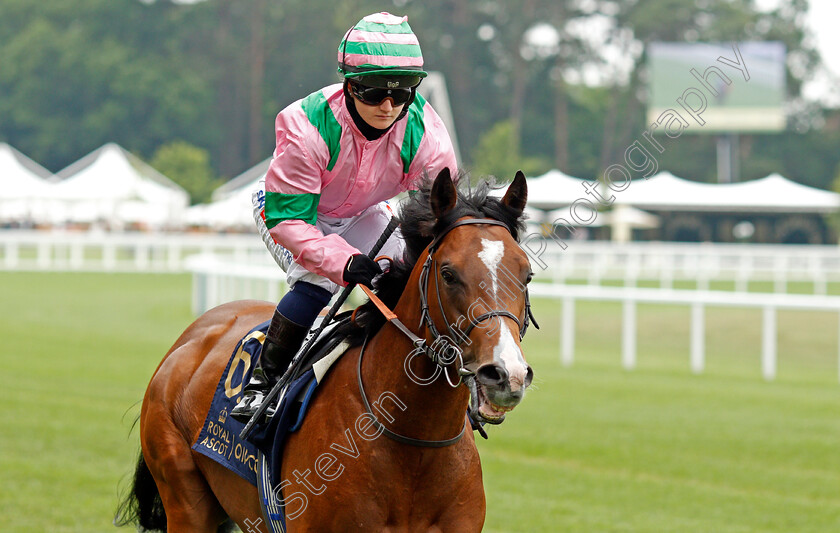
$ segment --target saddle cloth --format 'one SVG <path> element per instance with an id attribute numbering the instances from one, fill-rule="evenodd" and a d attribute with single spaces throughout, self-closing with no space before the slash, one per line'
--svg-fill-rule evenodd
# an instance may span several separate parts
<path id="1" fill-rule="evenodd" d="M 203 426 L 192 448 L 234 472 L 247 481 L 256 486 L 259 472 L 258 449 L 262 450 L 270 466 L 272 477 L 279 478 L 280 460 L 284 444 L 288 434 L 297 430 L 301 424 L 318 385 L 327 373 L 330 367 L 347 348 L 348 344 L 337 333 L 338 327 L 350 318 L 340 316 L 323 332 L 313 348 L 303 373 L 287 387 L 282 403 L 278 407 L 274 416 L 268 424 L 256 425 L 248 440 L 240 439 L 239 434 L 245 425 L 228 415 L 242 396 L 244 385 L 248 383 L 253 368 L 259 355 L 270 320 L 260 324 L 254 328 L 238 342 L 218 383 Z M 317 330 L 318 322 L 312 329 Z"/>

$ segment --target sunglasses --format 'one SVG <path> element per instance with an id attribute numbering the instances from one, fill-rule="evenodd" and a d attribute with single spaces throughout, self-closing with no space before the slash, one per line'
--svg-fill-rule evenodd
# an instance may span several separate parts
<path id="1" fill-rule="evenodd" d="M 367 87 L 351 82 L 350 87 L 353 95 L 363 103 L 369 105 L 379 105 L 387 98 L 391 98 L 395 106 L 403 105 L 411 99 L 413 92 L 413 88 L 391 88 Z"/>

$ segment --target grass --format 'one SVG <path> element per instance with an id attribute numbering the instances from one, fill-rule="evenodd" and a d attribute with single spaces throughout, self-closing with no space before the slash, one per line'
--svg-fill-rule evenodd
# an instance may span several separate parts
<path id="1" fill-rule="evenodd" d="M 162 276 L 2 273 L 2 305 L 0 309 L 0 338 L 5 339 L 0 350 L 4 379 L 2 404 L 3 430 L 0 434 L 0 468 L 4 479 L 0 487 L 0 531 L 29 532 L 114 531 L 110 523 L 117 500 L 117 483 L 130 472 L 140 445 L 136 433 L 129 436 L 129 428 L 139 410 L 137 403 L 161 357 L 191 319 L 189 276 Z"/>
<path id="2" fill-rule="evenodd" d="M 543 330 L 530 330 L 524 349 L 536 372 L 535 388 L 502 426 L 490 428 L 490 440 L 480 442 L 488 507 L 487 532 L 580 531 L 802 532 L 840 530 L 840 386 L 837 382 L 837 316 L 829 313 L 780 312 L 779 371 L 777 380 L 769 384 L 760 378 L 760 312 L 734 309 L 707 310 L 707 372 L 699 377 L 689 372 L 688 309 L 672 306 L 639 305 L 638 369 L 627 373 L 620 368 L 620 304 L 577 303 L 576 361 L 569 369 L 559 363 L 559 304 L 536 300 L 535 309 Z M 0 532 L 115 532 L 111 522 L 120 480 L 126 481 L 137 455 L 137 433 L 128 433 L 147 383 L 164 352 L 190 321 L 190 279 L 184 275 L 0 273 L 0 315 L 3 429 L 0 433 Z"/>
<path id="3" fill-rule="evenodd" d="M 760 379 L 760 312 L 744 310 L 708 310 L 707 315 L 707 373 L 698 377 L 690 373 L 688 355 L 688 310 L 674 306 L 639 306 L 639 366 L 633 373 L 620 368 L 620 304 L 578 304 L 576 363 L 569 369 L 559 364 L 557 303 L 534 302 L 544 331 L 525 341 L 526 354 L 536 373 L 536 387 L 502 427 L 492 429 L 491 439 L 480 444 L 488 497 L 487 531 L 635 531 L 796 532 L 840 531 L 840 458 L 835 450 L 840 438 L 840 386 L 837 382 L 837 316 L 830 313 L 780 313 L 779 378 L 770 384 Z"/>

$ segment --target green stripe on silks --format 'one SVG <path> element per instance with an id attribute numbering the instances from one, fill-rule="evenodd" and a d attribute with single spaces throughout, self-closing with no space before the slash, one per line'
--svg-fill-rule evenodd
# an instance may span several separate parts
<path id="1" fill-rule="evenodd" d="M 407 123 L 400 154 L 403 162 L 403 171 L 407 174 L 410 166 L 419 148 L 425 132 L 424 115 L 423 109 L 426 101 L 419 93 L 415 93 L 415 98 L 410 107 L 406 118 Z"/>
<path id="2" fill-rule="evenodd" d="M 409 44 L 374 43 L 346 41 L 346 54 L 357 54 L 377 56 L 406 57 L 422 57 L 422 53 L 419 45 Z"/>
<path id="3" fill-rule="evenodd" d="M 327 170 L 331 171 L 336 163 L 340 150 L 341 126 L 335 117 L 331 108 L 328 104 L 325 96 L 321 90 L 319 90 L 303 99 L 301 105 L 303 110 L 311 124 L 316 128 L 327 146 L 330 154 L 330 160 L 327 166 Z"/>
<path id="4" fill-rule="evenodd" d="M 359 30 L 372 32 L 376 32 L 398 34 L 410 34 L 412 31 L 407 21 L 404 21 L 397 25 L 393 24 L 389 24 L 369 22 L 362 20 L 354 27 L 354 30 Z"/>
<path id="5" fill-rule="evenodd" d="M 273 192 L 266 192 L 265 205 L 265 212 L 266 226 L 270 229 L 282 222 L 288 220 L 301 220 L 311 225 L 315 225 L 317 218 L 317 208 L 320 198 L 320 194 L 309 193 L 297 194 L 288 194 Z"/>

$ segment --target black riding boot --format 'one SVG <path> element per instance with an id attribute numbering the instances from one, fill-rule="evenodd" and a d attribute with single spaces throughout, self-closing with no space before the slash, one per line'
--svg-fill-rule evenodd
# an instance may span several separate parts
<path id="1" fill-rule="evenodd" d="M 293 322 L 275 310 L 265 338 L 261 353 L 256 365 L 252 372 L 250 380 L 244 389 L 242 398 L 230 414 L 238 421 L 247 422 L 257 410 L 268 392 L 287 369 L 294 356 L 300 348 L 303 341 L 310 327 L 301 326 Z M 274 414 L 266 411 L 269 415 Z"/>

